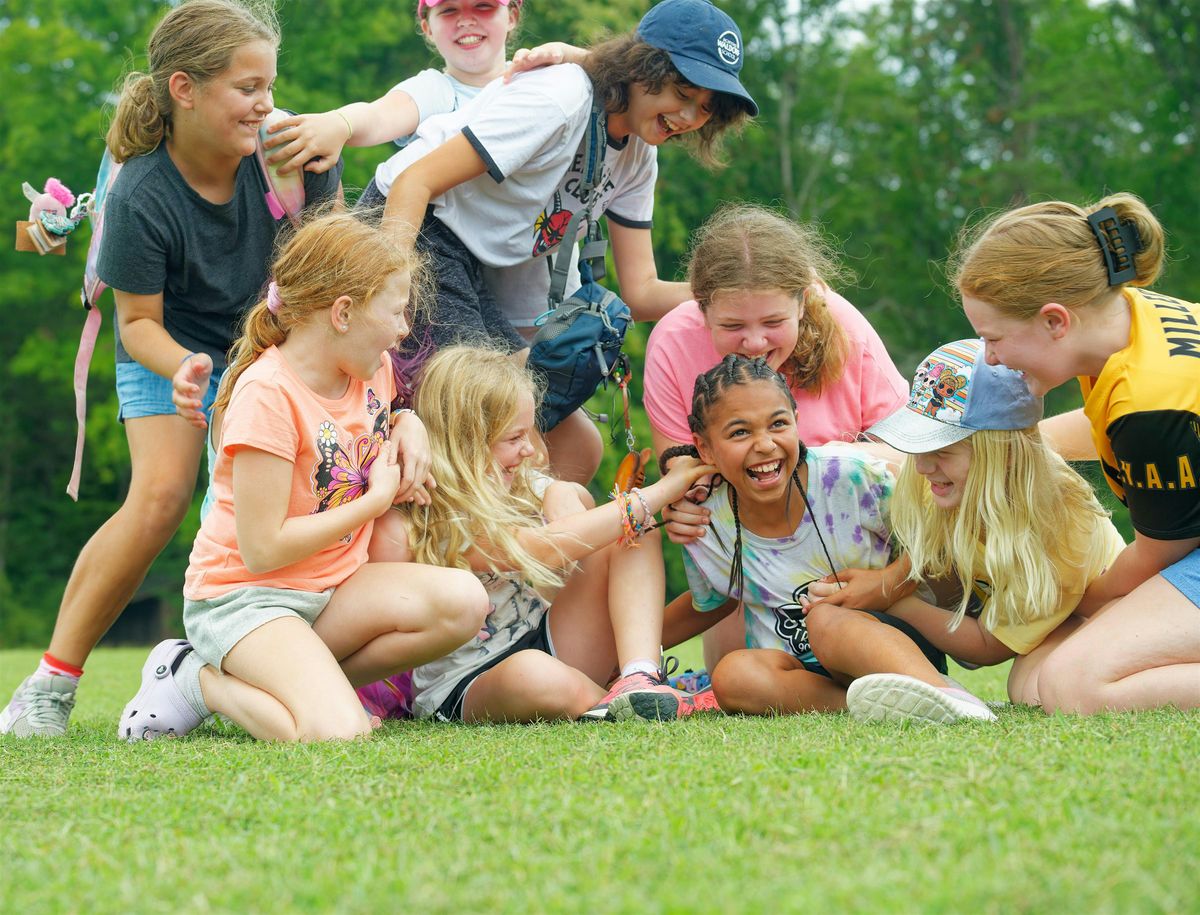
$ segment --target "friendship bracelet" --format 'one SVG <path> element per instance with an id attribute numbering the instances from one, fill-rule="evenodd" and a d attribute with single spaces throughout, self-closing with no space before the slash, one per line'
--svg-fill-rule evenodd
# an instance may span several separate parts
<path id="1" fill-rule="evenodd" d="M 637 546 L 638 530 L 632 508 L 630 497 L 614 485 L 613 496 L 618 508 L 622 532 L 619 542 L 624 546 L 629 547 Z"/>
<path id="2" fill-rule="evenodd" d="M 183 358 L 179 364 L 180 366 L 184 365 L 187 361 L 196 356 L 201 355 L 197 352 L 190 352 Z"/>
<path id="3" fill-rule="evenodd" d="M 639 538 L 648 530 L 652 528 L 649 527 L 654 514 L 650 510 L 641 490 L 634 486 L 630 491 L 631 495 L 635 496 L 643 509 L 643 521 L 638 533 Z"/>
<path id="4" fill-rule="evenodd" d="M 348 118 L 341 109 L 335 109 L 335 113 L 341 118 L 347 127 L 348 131 L 348 135 L 345 142 L 348 142 L 353 137 L 354 131 L 353 127 Z"/>

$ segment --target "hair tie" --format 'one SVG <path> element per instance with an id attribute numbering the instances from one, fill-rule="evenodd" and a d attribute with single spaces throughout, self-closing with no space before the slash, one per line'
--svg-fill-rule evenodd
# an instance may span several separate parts
<path id="1" fill-rule="evenodd" d="M 279 308 L 283 304 L 280 296 L 278 287 L 274 280 L 270 280 L 268 287 L 266 301 L 269 312 L 273 315 L 278 315 Z"/>

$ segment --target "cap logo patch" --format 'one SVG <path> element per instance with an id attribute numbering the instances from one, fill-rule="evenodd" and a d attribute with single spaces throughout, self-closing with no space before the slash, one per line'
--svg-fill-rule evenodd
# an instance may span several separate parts
<path id="1" fill-rule="evenodd" d="M 718 37 L 716 43 L 717 54 L 723 62 L 730 66 L 737 66 L 741 57 L 740 39 L 737 34 L 731 30 L 727 30 Z"/>

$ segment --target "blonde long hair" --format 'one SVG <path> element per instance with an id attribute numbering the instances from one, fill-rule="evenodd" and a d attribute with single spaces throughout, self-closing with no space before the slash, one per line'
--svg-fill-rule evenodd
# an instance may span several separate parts
<path id="1" fill-rule="evenodd" d="M 1135 278 L 1114 288 L 1150 286 L 1158 277 L 1165 261 L 1165 238 L 1162 226 L 1141 199 L 1129 193 L 1117 193 L 1085 208 L 1061 201 L 1037 203 L 1010 210 L 963 231 L 948 266 L 949 276 L 961 293 L 983 301 L 1014 318 L 1028 321 L 1047 303 L 1055 302 L 1070 308 L 1085 308 L 1106 298 L 1111 289 L 1102 253 L 1086 217 L 1105 207 L 1112 207 L 1120 221 L 1134 222 L 1144 248 L 1134 255 Z"/>
<path id="2" fill-rule="evenodd" d="M 815 394 L 840 379 L 848 350 L 845 333 L 827 309 L 825 284 L 844 275 L 831 250 L 816 231 L 767 208 L 749 204 L 731 204 L 719 208 L 696 233 L 688 260 L 688 278 L 700 310 L 706 312 L 719 293 L 753 290 L 781 290 L 798 301 L 803 309 L 796 348 L 780 369 L 792 385 Z"/>
<path id="3" fill-rule="evenodd" d="M 409 526 L 415 558 L 422 563 L 470 569 L 466 554 L 472 549 L 494 549 L 488 557 L 495 571 L 515 566 L 534 587 L 556 587 L 562 583 L 562 573 L 536 559 L 520 543 L 517 531 L 542 528 L 541 501 L 532 488 L 530 461 L 524 462 L 508 490 L 498 478 L 491 448 L 517 418 L 522 394 L 528 394 L 537 406 L 539 391 L 530 373 L 500 350 L 471 346 L 453 346 L 440 350 L 422 369 L 414 404 L 429 434 L 433 455 L 433 473 L 438 488 L 429 507 L 411 509 Z"/>
<path id="4" fill-rule="evenodd" d="M 187 0 L 165 15 L 155 28 L 148 42 L 148 72 L 131 71 L 123 79 L 117 104 L 106 138 L 107 147 L 114 160 L 119 163 L 151 151 L 171 135 L 173 107 L 169 86 L 171 74 L 184 71 L 196 84 L 203 85 L 227 69 L 239 48 L 253 41 L 265 41 L 278 49 L 280 35 L 273 3 L 230 0 Z"/>
<path id="5" fill-rule="evenodd" d="M 963 620 L 973 585 L 972 573 L 977 553 L 982 544 L 983 570 L 993 589 L 980 620 L 989 631 L 1001 625 L 1020 625 L 1050 616 L 1061 603 L 1061 583 L 1056 563 L 1080 568 L 1087 559 L 1084 552 L 1070 550 L 1072 544 L 1087 544 L 1097 517 L 1108 517 L 1089 485 L 1043 442 L 1036 427 L 1010 431 L 976 431 L 968 440 L 973 451 L 960 505 L 950 511 L 935 506 L 928 483 L 916 470 L 913 456 L 906 459 L 896 484 L 891 511 L 893 532 L 912 562 L 911 578 L 954 578 L 961 584 L 963 596 L 950 627 L 954 630 Z"/>
<path id="6" fill-rule="evenodd" d="M 342 211 L 312 215 L 283 242 L 271 270 L 281 303 L 276 313 L 272 313 L 265 298 L 252 307 L 244 319 L 241 335 L 230 348 L 228 365 L 213 407 L 214 414 L 227 407 L 239 376 L 268 348 L 284 343 L 292 329 L 307 321 L 315 312 L 328 308 L 342 295 L 351 297 L 351 314 L 363 308 L 394 273 L 408 273 L 410 280 L 410 311 L 424 284 L 425 266 L 414 252 L 397 247 L 381 232 L 358 215 Z"/>

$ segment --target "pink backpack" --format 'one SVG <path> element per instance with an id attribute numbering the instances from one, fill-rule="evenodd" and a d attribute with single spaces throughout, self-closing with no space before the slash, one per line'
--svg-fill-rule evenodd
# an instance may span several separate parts
<path id="1" fill-rule="evenodd" d="M 99 277 L 96 269 L 103 237 L 104 209 L 108 193 L 123 165 L 114 161 L 106 148 L 101 161 L 89 214 L 92 230 L 86 261 L 81 300 L 86 316 L 74 367 L 74 385 L 77 425 L 77 436 L 73 468 L 67 492 L 77 502 L 85 437 L 86 401 L 86 386 L 90 363 L 98 337 L 102 319 L 99 300 L 107 286 Z M 286 111 L 274 109 L 260 127 L 255 155 L 268 189 L 264 199 L 269 212 L 276 221 L 286 216 L 297 225 L 305 202 L 303 174 L 299 171 L 280 177 L 275 166 L 267 165 L 265 144 L 267 126 L 288 115 Z"/>

